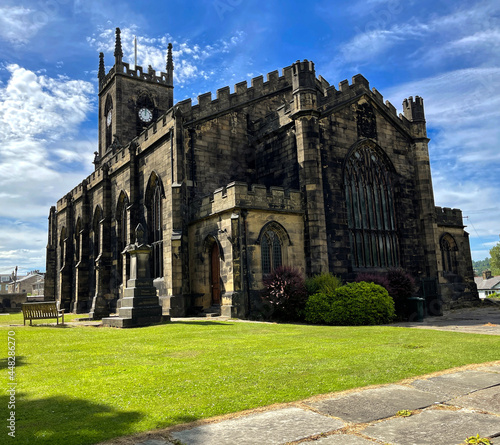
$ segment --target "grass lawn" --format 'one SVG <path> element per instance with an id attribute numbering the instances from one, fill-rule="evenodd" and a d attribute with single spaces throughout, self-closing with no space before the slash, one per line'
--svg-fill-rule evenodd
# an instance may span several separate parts
<path id="1" fill-rule="evenodd" d="M 28 444 L 93 444 L 110 438 L 276 403 L 302 399 L 313 395 L 369 385 L 393 382 L 409 377 L 467 364 L 500 360 L 500 337 L 391 327 L 336 327 L 213 321 L 186 321 L 151 327 L 125 330 L 93 327 L 9 326 L 22 323 L 22 314 L 0 317 L 2 362 L 0 379 L 3 387 L 8 389 L 9 380 L 6 357 L 8 332 L 14 330 L 16 342 L 16 440 L 11 443 Z M 0 413 L 5 423 L 2 434 L 6 435 L 8 395 L 3 391 L 0 399 Z"/>

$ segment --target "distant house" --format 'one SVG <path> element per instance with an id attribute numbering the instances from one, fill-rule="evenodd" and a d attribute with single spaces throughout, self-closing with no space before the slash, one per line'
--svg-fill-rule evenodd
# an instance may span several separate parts
<path id="1" fill-rule="evenodd" d="M 500 293 L 500 276 L 492 276 L 491 271 L 487 270 L 488 271 L 484 271 L 481 277 L 475 277 L 475 282 L 477 286 L 479 297 L 484 299 L 491 295 L 495 293 Z"/>
<path id="2" fill-rule="evenodd" d="M 40 286 L 40 281 L 42 281 L 41 285 L 43 290 L 43 285 L 44 275 L 36 271 L 23 277 L 19 277 L 8 285 L 9 289 L 9 293 L 20 293 L 33 294 L 34 289 L 33 288 L 35 285 L 37 292 L 39 292 Z"/>
<path id="3" fill-rule="evenodd" d="M 31 295 L 34 296 L 43 296 L 44 294 L 44 284 L 45 280 L 44 278 L 44 274 L 37 274 L 38 276 L 36 281 L 32 284 L 32 288 Z"/>
<path id="4" fill-rule="evenodd" d="M 13 282 L 12 277 L 12 275 L 10 274 L 0 274 L 0 295 L 3 294 L 7 294 L 8 292 L 8 285 Z"/>

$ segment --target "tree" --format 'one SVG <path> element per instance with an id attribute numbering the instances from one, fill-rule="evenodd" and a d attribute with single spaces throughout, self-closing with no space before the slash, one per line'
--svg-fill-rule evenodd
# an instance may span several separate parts
<path id="1" fill-rule="evenodd" d="M 473 266 L 475 275 L 477 276 L 481 276 L 484 271 L 487 270 L 491 270 L 490 259 L 491 258 L 486 258 L 483 260 L 473 261 Z"/>
<path id="2" fill-rule="evenodd" d="M 500 275 L 500 242 L 490 250 L 490 254 L 491 258 L 490 262 L 492 275 L 497 276 L 495 275 Z"/>

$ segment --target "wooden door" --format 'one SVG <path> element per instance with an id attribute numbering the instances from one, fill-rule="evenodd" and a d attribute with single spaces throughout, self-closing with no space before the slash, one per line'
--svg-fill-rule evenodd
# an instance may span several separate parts
<path id="1" fill-rule="evenodd" d="M 211 250 L 211 277 L 212 299 L 212 305 L 220 305 L 220 260 L 218 244 L 215 241 Z"/>

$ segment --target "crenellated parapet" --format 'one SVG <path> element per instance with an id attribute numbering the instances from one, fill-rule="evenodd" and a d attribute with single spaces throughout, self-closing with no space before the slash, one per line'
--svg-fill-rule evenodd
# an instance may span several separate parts
<path id="1" fill-rule="evenodd" d="M 464 228 L 463 222 L 462 211 L 459 209 L 444 208 L 436 206 L 436 221 L 438 225 L 443 226 L 452 226 Z"/>
<path id="2" fill-rule="evenodd" d="M 397 117 L 397 109 L 387 100 L 384 102 L 382 94 L 374 88 L 370 89 L 369 82 L 365 77 L 360 74 L 358 74 L 354 76 L 353 75 L 351 85 L 347 79 L 340 82 L 337 89 L 332 85 L 324 89 L 324 95 L 320 103 L 323 109 L 348 101 L 362 94 L 366 94 L 372 98 L 376 102 L 385 109 L 386 112 L 394 117 Z"/>
<path id="3" fill-rule="evenodd" d="M 168 86 L 172 86 L 169 74 L 164 72 L 157 73 L 155 70 L 150 67 L 145 71 L 142 66 L 136 66 L 132 69 L 128 63 L 122 62 L 117 71 L 117 66 L 113 66 L 107 74 L 102 79 L 100 83 L 100 91 L 105 87 L 115 74 L 118 74 L 144 81 L 152 83 L 165 85 Z"/>
<path id="4" fill-rule="evenodd" d="M 421 97 L 417 96 L 414 98 L 411 96 L 403 101 L 403 107 L 404 117 L 411 122 L 425 122 L 425 118 L 423 100 Z"/>
<path id="5" fill-rule="evenodd" d="M 123 53 L 121 41 L 121 33 L 120 28 L 116 28 L 115 51 L 114 50 L 115 64 L 106 75 L 105 73 L 104 54 L 100 53 L 99 60 L 99 68 L 98 72 L 99 86 L 99 91 L 104 89 L 114 75 L 123 75 L 147 82 L 165 85 L 173 88 L 173 73 L 174 67 L 172 57 L 172 44 L 169 42 L 167 53 L 167 61 L 166 68 L 167 72 L 162 72 L 158 75 L 150 65 L 146 73 L 141 66 L 135 66 L 132 70 L 129 64 L 123 62 Z"/>
<path id="6" fill-rule="evenodd" d="M 177 103 L 176 105 L 181 111 L 186 121 L 192 121 L 205 118 L 214 114 L 226 112 L 234 108 L 264 97 L 286 91 L 292 89 L 292 66 L 283 68 L 280 76 L 279 71 L 274 71 L 267 74 L 265 82 L 263 76 L 259 76 L 252 79 L 249 87 L 246 80 L 235 84 L 232 93 L 229 86 L 218 89 L 216 93 L 216 98 L 213 98 L 211 91 L 198 96 L 198 103 L 193 105 L 192 100 L 187 99 Z"/>
<path id="7" fill-rule="evenodd" d="M 303 208 L 301 195 L 300 191 L 274 187 L 267 188 L 264 185 L 254 184 L 250 186 L 246 183 L 242 182 L 233 182 L 216 190 L 210 195 L 202 198 L 193 203 L 191 216 L 193 220 L 197 220 L 209 217 L 212 215 L 237 208 L 292 213 L 303 213 Z"/>
<path id="8" fill-rule="evenodd" d="M 383 95 L 375 88 L 371 88 L 367 79 L 360 74 L 353 76 L 351 84 L 346 80 L 341 81 L 338 86 L 338 89 L 333 86 L 327 86 L 327 82 L 321 78 L 316 82 L 323 87 L 323 95 L 320 99 L 319 106 L 322 113 L 337 106 L 350 101 L 364 94 L 368 95 L 380 108 L 393 118 L 398 120 L 405 128 L 410 128 L 411 123 L 425 123 L 423 103 L 423 99 L 417 95 L 414 100 L 411 96 L 403 101 L 403 114 L 398 115 L 396 107 L 388 100 L 384 101 Z"/>

